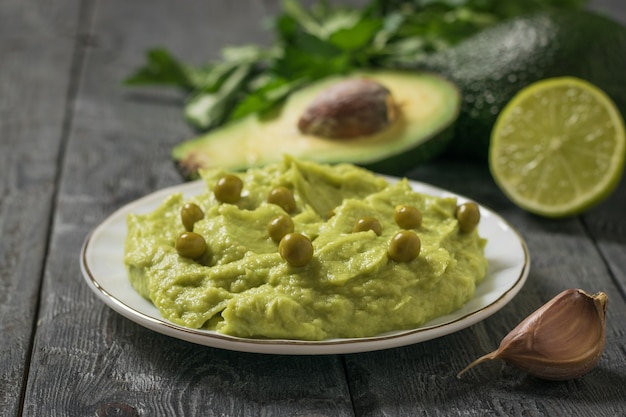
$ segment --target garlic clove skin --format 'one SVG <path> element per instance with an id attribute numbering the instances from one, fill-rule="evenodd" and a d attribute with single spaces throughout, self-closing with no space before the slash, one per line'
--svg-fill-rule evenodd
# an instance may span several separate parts
<path id="1" fill-rule="evenodd" d="M 501 342 L 498 349 L 474 361 L 459 373 L 458 377 L 477 364 L 491 359 L 501 359 L 529 374 L 546 380 L 565 380 L 578 377 L 588 372 L 596 366 L 603 352 L 606 338 L 605 325 L 608 296 L 602 292 L 591 295 L 580 289 L 569 289 L 560 293 L 529 316 L 511 331 Z"/>

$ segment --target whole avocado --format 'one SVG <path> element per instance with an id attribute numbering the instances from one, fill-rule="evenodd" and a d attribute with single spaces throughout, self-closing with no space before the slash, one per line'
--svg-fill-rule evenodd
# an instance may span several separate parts
<path id="1" fill-rule="evenodd" d="M 608 18 L 589 11 L 566 11 L 560 10 L 540 13 L 512 19 L 483 31 L 452 48 L 429 56 L 419 62 L 418 67 L 439 73 L 457 85 L 461 91 L 463 97 L 459 116 L 455 125 L 454 137 L 449 146 L 447 154 L 468 156 L 486 160 L 488 153 L 490 133 L 499 113 L 518 91 L 538 80 L 558 76 L 575 76 L 586 80 L 604 90 L 615 102 L 622 114 L 626 114 L 626 27 Z"/>

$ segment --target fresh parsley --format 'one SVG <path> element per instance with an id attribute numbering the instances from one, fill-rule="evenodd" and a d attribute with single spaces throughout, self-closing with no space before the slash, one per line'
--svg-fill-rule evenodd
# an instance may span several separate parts
<path id="1" fill-rule="evenodd" d="M 553 8 L 582 8 L 588 1 L 581 0 L 373 0 L 361 7 L 333 6 L 323 0 L 306 10 L 297 0 L 283 0 L 281 13 L 272 20 L 271 28 L 276 36 L 274 44 L 268 47 L 251 45 L 223 48 L 221 61 L 201 67 L 193 67 L 182 63 L 165 49 L 157 48 L 147 51 L 146 63 L 125 80 L 125 84 L 131 86 L 156 85 L 180 88 L 189 94 L 184 111 L 187 120 L 199 130 L 204 131 L 251 114 L 263 112 L 282 102 L 291 92 L 307 84 L 330 75 L 343 74 L 356 69 L 406 67 L 425 55 L 450 47 L 485 28 L 507 19 L 527 13 Z"/>

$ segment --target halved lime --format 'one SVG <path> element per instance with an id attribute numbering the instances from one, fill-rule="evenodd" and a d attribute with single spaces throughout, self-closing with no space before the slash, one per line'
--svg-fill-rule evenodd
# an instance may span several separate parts
<path id="1" fill-rule="evenodd" d="M 626 157 L 626 143 L 624 123 L 619 111 L 610 98 L 599 88 L 581 79 L 570 77 L 559 77 L 539 81 L 524 88 L 506 105 L 498 117 L 492 132 L 489 154 L 489 166 L 494 179 L 503 192 L 518 206 L 530 212 L 547 217 L 563 217 L 581 213 L 603 200 L 614 190 L 621 178 Z"/>

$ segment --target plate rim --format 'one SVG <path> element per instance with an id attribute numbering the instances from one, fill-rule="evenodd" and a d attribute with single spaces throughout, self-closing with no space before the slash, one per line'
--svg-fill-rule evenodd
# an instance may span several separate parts
<path id="1" fill-rule="evenodd" d="M 201 187 L 207 185 L 201 179 L 159 189 L 123 205 L 110 214 L 88 233 L 83 242 L 80 253 L 80 266 L 83 277 L 89 287 L 99 299 L 116 312 L 139 325 L 164 335 L 200 345 L 234 351 L 269 354 L 296 355 L 316 355 L 358 353 L 380 350 L 420 343 L 460 331 L 490 317 L 514 298 L 526 282 L 530 267 L 530 258 L 527 245 L 518 230 L 500 215 L 488 207 L 462 195 L 427 183 L 406 178 L 411 186 L 433 191 L 441 196 L 455 197 L 461 201 L 474 201 L 515 235 L 523 255 L 523 261 L 517 277 L 496 299 L 491 302 L 452 320 L 430 325 L 426 324 L 416 328 L 391 332 L 363 338 L 339 338 L 314 341 L 295 339 L 267 339 L 245 338 L 222 334 L 214 331 L 189 328 L 171 322 L 164 318 L 153 317 L 127 304 L 104 288 L 89 266 L 88 256 L 94 237 L 120 216 L 136 207 L 165 195 L 177 192 L 203 191 Z M 398 181 L 402 178 L 384 175 L 379 175 L 390 181 Z"/>

